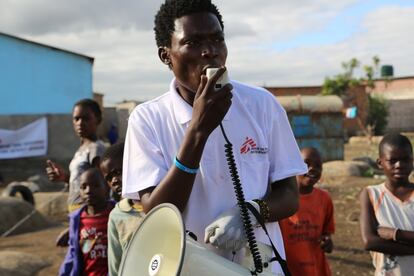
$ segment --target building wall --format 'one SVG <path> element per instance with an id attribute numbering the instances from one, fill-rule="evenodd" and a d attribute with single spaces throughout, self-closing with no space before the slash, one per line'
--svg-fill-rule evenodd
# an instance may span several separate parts
<path id="1" fill-rule="evenodd" d="M 345 108 L 352 106 L 357 106 L 358 110 L 357 118 L 353 119 L 349 119 L 344 117 L 344 128 L 349 136 L 354 135 L 359 135 L 363 133 L 363 129 L 362 131 L 360 124 L 361 122 L 365 126 L 368 115 L 369 104 L 368 97 L 366 91 L 366 86 L 357 86 L 352 88 L 349 92 L 349 98 L 344 98 L 343 100 Z M 360 119 L 360 123 L 358 121 Z"/>
<path id="2" fill-rule="evenodd" d="M 343 117 L 341 112 L 319 113 L 288 112 L 288 117 L 296 140 L 300 148 L 311 147 L 318 149 L 324 162 L 334 160 L 343 160 L 344 156 L 344 147 L 343 124 Z"/>
<path id="3" fill-rule="evenodd" d="M 414 96 L 414 77 L 407 77 L 403 78 L 396 78 L 387 80 L 383 79 L 375 81 L 375 88 L 371 90 L 373 94 L 374 93 L 381 93 L 390 94 L 388 93 L 396 94 L 398 94 L 394 96 L 398 96 L 399 93 L 406 94 L 405 92 L 407 92 L 411 91 L 412 93 L 411 94 L 413 98 Z"/>
<path id="4" fill-rule="evenodd" d="M 388 118 L 387 131 L 411 132 L 414 131 L 414 122 L 413 118 L 414 106 L 414 77 L 404 77 L 402 78 L 394 78 L 387 80 L 377 80 L 375 83 L 375 88 L 370 91 L 372 94 L 383 97 L 387 100 L 389 113 Z"/>
<path id="5" fill-rule="evenodd" d="M 80 99 L 92 97 L 92 71 L 93 59 L 87 57 L 20 39 L 0 33 L 0 90 L 2 97 L 2 106 L 0 109 L 0 115 L 16 115 L 43 114 L 47 113 L 52 114 L 70 114 L 74 103 Z"/>
<path id="6" fill-rule="evenodd" d="M 123 141 L 125 140 L 128 123 L 129 113 L 127 109 L 117 109 L 116 111 L 118 116 L 119 126 L 118 128 L 119 132 L 119 138 L 122 142 Z"/>
<path id="7" fill-rule="evenodd" d="M 388 118 L 387 131 L 406 132 L 414 132 L 414 99 L 409 100 L 403 99 L 390 99 L 387 100 L 388 104 L 388 109 L 389 113 Z"/>

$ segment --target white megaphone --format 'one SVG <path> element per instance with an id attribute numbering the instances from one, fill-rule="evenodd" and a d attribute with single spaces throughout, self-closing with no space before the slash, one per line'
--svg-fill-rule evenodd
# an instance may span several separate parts
<path id="1" fill-rule="evenodd" d="M 249 269 L 228 260 L 212 252 L 198 243 L 192 238 L 186 234 L 184 224 L 179 211 L 173 204 L 160 204 L 148 213 L 132 237 L 126 251 L 124 252 L 120 267 L 120 276 L 169 276 L 175 275 L 186 276 L 215 276 L 252 275 Z M 270 272 L 265 271 L 258 275 L 275 275 Z"/>

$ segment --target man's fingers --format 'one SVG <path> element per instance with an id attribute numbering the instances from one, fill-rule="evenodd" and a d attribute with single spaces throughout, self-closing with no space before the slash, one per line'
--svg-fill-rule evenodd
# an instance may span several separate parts
<path id="1" fill-rule="evenodd" d="M 205 75 L 201 75 L 200 79 L 200 83 L 195 95 L 195 99 L 199 98 L 205 89 L 205 87 L 208 81 L 207 77 Z"/>
<path id="2" fill-rule="evenodd" d="M 225 235 L 224 231 L 220 228 L 219 227 L 215 227 L 210 233 L 211 233 L 208 238 L 208 241 L 205 243 L 209 243 L 215 246 L 219 247 L 222 242 L 223 238 L 224 234 Z"/>
<path id="3" fill-rule="evenodd" d="M 221 249 L 230 250 L 234 250 L 236 251 L 242 248 L 246 243 L 246 241 L 240 229 L 236 229 L 232 227 L 223 232 L 223 229 L 219 228 L 215 228 L 214 234 L 213 235 L 209 235 L 208 240 L 208 241 L 205 242 L 208 243 Z M 207 236 L 206 235 L 206 240 L 207 240 Z"/>
<path id="4" fill-rule="evenodd" d="M 217 91 L 215 92 L 217 93 L 212 94 L 211 97 L 213 99 L 216 101 L 220 101 L 224 99 L 230 99 L 233 97 L 233 93 L 232 92 L 233 86 L 230 84 L 226 84 L 226 85 Z"/>
<path id="5" fill-rule="evenodd" d="M 214 236 L 215 234 L 216 227 L 214 227 L 208 226 L 205 230 L 204 242 L 207 243 L 209 243 L 210 237 Z"/>

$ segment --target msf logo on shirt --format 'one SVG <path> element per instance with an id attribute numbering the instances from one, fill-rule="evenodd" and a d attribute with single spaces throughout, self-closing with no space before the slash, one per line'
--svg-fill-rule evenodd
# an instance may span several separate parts
<path id="1" fill-rule="evenodd" d="M 256 147 L 256 144 L 252 138 L 246 137 L 246 140 L 242 145 L 240 149 L 240 153 L 243 154 L 250 152 L 251 149 Z"/>
<path id="2" fill-rule="evenodd" d="M 265 154 L 268 152 L 268 148 L 266 147 L 258 147 L 256 143 L 252 138 L 246 137 L 245 141 L 242 145 L 240 149 L 240 153 L 243 154 L 251 153 L 252 154 Z"/>

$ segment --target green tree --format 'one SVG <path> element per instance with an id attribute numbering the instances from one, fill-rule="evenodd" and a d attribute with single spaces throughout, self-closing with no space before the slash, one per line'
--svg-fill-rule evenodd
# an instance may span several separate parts
<path id="1" fill-rule="evenodd" d="M 388 122 L 387 119 L 389 113 L 388 110 L 388 105 L 386 101 L 383 97 L 377 96 L 373 96 L 369 94 L 368 96 L 369 104 L 369 109 L 367 119 L 367 125 L 371 127 L 374 130 L 374 134 L 379 135 L 385 134 L 384 133 Z"/>
<path id="2" fill-rule="evenodd" d="M 350 61 L 342 63 L 342 67 L 344 72 L 337 75 L 331 78 L 326 76 L 322 89 L 322 95 L 336 95 L 341 97 L 347 94 L 350 88 L 360 84 L 360 80 L 354 77 L 354 70 L 360 66 L 360 62 L 356 58 L 352 58 Z"/>
<path id="3" fill-rule="evenodd" d="M 360 67 L 360 63 L 355 57 L 350 60 L 342 63 L 343 72 L 332 77 L 326 77 L 324 81 L 321 94 L 324 95 L 337 95 L 343 99 L 349 95 L 349 91 L 355 86 L 360 85 L 365 85 L 371 89 L 375 88 L 375 78 L 380 62 L 379 57 L 375 56 L 372 59 L 372 65 L 365 65 L 362 67 L 364 74 L 362 77 L 358 78 L 354 76 L 355 70 Z M 368 135 L 377 134 L 375 135 L 383 134 L 387 125 L 388 107 L 385 99 L 368 94 L 369 107 L 368 112 L 367 125 L 365 126 L 361 125 L 364 131 Z"/>

